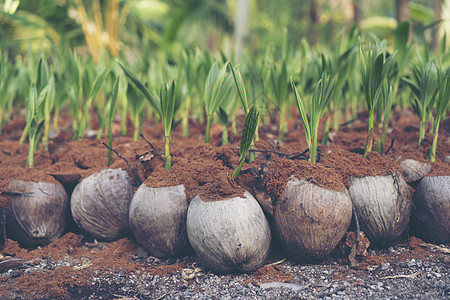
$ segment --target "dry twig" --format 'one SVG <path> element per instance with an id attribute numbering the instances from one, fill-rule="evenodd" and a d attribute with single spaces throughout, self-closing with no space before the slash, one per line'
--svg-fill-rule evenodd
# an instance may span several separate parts
<path id="1" fill-rule="evenodd" d="M 444 253 L 449 254 L 450 254 L 450 249 L 436 245 L 428 243 L 423 243 L 418 245 L 422 247 L 434 248 Z"/>
<path id="2" fill-rule="evenodd" d="M 128 160 L 126 158 L 122 157 L 120 153 L 114 149 L 110 147 L 105 143 L 102 140 L 101 143 L 102 144 L 108 149 L 112 151 L 121 159 L 125 161 L 128 167 L 128 169 L 131 175 L 131 170 Z"/>
<path id="3" fill-rule="evenodd" d="M 285 261 L 286 261 L 287 258 L 283 258 L 285 259 L 282 259 L 278 261 L 264 265 L 265 267 L 270 266 L 277 265 L 283 263 Z"/>
<path id="4" fill-rule="evenodd" d="M 379 279 L 388 279 L 405 278 L 412 278 L 418 275 L 419 273 L 420 275 L 420 271 L 417 272 L 412 274 L 398 275 L 382 277 Z"/>

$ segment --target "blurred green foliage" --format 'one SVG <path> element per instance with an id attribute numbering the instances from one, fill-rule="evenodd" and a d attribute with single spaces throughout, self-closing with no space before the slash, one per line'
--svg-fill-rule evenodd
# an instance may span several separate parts
<path id="1" fill-rule="evenodd" d="M 237 1 L 233 0 L 105 0 L 3 0 L 0 6 L 0 48 L 9 50 L 10 54 L 27 52 L 30 44 L 33 51 L 49 51 L 55 45 L 69 48 L 75 48 L 82 52 L 103 57 L 109 53 L 117 57 L 110 44 L 112 39 L 117 39 L 117 44 L 113 45 L 122 54 L 131 58 L 145 51 L 151 51 L 155 57 L 169 57 L 183 49 L 198 47 L 217 53 L 224 52 L 227 56 L 231 56 L 233 47 L 234 18 L 237 8 Z M 395 1 L 387 0 L 376 1 L 362 0 L 357 1 L 347 0 L 315 0 L 305 1 L 283 0 L 274 1 L 266 0 L 248 0 L 250 11 L 246 41 L 248 53 L 263 53 L 268 44 L 281 46 L 283 42 L 283 31 L 286 27 L 293 46 L 300 47 L 302 38 L 307 38 L 311 43 L 324 44 L 331 47 L 337 44 L 341 32 L 350 30 L 357 18 L 360 30 L 373 32 L 381 39 L 393 40 L 397 23 L 395 19 Z M 410 2 L 413 36 L 420 42 L 432 42 L 429 33 L 435 19 L 432 1 L 415 0 Z M 115 8 L 118 15 L 112 20 L 117 23 L 117 32 L 108 27 L 108 18 L 115 13 Z M 88 34 L 94 35 L 92 39 L 98 41 L 94 47 L 89 40 Z M 312 20 L 312 14 L 317 14 L 317 20 Z M 91 32 L 96 30 L 101 32 L 96 35 Z M 108 46 L 110 51 L 104 51 Z"/>

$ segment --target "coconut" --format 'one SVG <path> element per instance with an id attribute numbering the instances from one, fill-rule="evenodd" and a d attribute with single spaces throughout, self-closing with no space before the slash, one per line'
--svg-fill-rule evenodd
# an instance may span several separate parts
<path id="1" fill-rule="evenodd" d="M 275 228 L 280 238 L 283 247 L 289 255 L 298 261 L 305 262 L 313 262 L 320 261 L 331 253 L 345 234 L 350 224 L 352 216 L 352 204 L 349 196 L 347 190 L 339 192 L 320 187 L 303 179 L 302 180 L 292 177 L 288 182 L 284 191 L 276 202 L 274 216 Z"/>
<path id="2" fill-rule="evenodd" d="M 133 195 L 133 189 L 132 182 L 127 172 L 121 169 L 106 169 L 99 172 L 95 173 L 84 179 L 75 187 L 71 197 L 71 210 L 74 221 L 81 229 L 95 238 L 108 241 L 116 240 L 128 234 L 130 230 L 128 219 L 129 208 Z"/>
<path id="3" fill-rule="evenodd" d="M 449 243 L 450 241 L 450 176 L 425 176 L 419 183 L 416 189 L 415 197 L 414 222 L 412 222 L 413 226 L 419 234 L 425 240 L 437 243 Z"/>
<path id="4" fill-rule="evenodd" d="M 129 216 L 130 226 L 137 240 L 150 254 L 159 258 L 165 258 L 179 255 L 187 251 L 189 245 L 186 231 L 186 219 L 188 204 L 186 198 L 185 190 L 183 185 L 155 188 L 147 186 L 144 182 L 137 190 L 131 202 Z"/>
<path id="5" fill-rule="evenodd" d="M 46 245 L 56 240 L 63 234 L 66 223 L 66 218 L 69 213 L 69 202 L 68 197 L 63 187 L 60 183 L 29 182 L 20 180 L 12 180 L 9 185 L 9 193 L 12 194 L 7 207 L 6 216 L 6 221 L 7 235 L 11 238 L 17 241 L 24 247 L 34 247 Z"/>
<path id="6" fill-rule="evenodd" d="M 362 231 L 368 236 L 371 244 L 377 247 L 385 247 L 394 243 L 401 235 L 407 227 L 409 222 L 412 202 L 411 196 L 408 185 L 399 173 L 395 172 L 394 174 L 383 176 L 368 176 L 360 178 L 354 177 L 350 179 L 350 186 L 349 191 L 352 202 L 358 216 Z"/>
<path id="7" fill-rule="evenodd" d="M 404 159 L 400 164 L 400 165 L 403 170 L 404 175 L 407 183 L 412 183 L 418 181 L 425 176 L 431 171 L 431 165 L 427 163 L 422 163 L 412 159 Z"/>
<path id="8" fill-rule="evenodd" d="M 206 266 L 217 273 L 225 273 L 254 271 L 263 265 L 269 253 L 270 247 L 271 235 L 268 222 L 261 208 L 256 200 L 248 191 L 241 197 L 229 198 L 217 201 L 204 201 L 197 195 L 190 203 L 187 216 L 187 234 L 192 247 Z"/>

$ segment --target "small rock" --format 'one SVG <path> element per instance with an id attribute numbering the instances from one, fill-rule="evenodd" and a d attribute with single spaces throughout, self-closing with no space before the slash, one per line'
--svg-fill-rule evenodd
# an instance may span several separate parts
<path id="1" fill-rule="evenodd" d="M 407 266 L 410 267 L 416 266 L 416 262 L 415 259 L 412 259 L 407 261 Z"/>
<path id="2" fill-rule="evenodd" d="M 385 270 L 389 269 L 390 264 L 388 263 L 384 263 L 382 264 L 381 265 L 381 270 Z"/>
<path id="3" fill-rule="evenodd" d="M 450 155 L 448 155 L 444 158 L 444 162 L 448 162 L 446 163 L 450 162 Z"/>

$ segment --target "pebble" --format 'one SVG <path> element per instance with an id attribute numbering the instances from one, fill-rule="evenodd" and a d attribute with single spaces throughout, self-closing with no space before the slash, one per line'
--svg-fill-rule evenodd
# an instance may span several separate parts
<path id="1" fill-rule="evenodd" d="M 412 259 L 407 261 L 407 266 L 410 267 L 416 266 L 416 262 L 415 259 Z"/>
<path id="2" fill-rule="evenodd" d="M 429 257 L 423 260 L 410 259 L 406 261 L 376 264 L 355 270 L 333 258 L 319 264 L 301 265 L 291 260 L 287 260 L 276 266 L 286 273 L 290 273 L 293 279 L 289 283 L 273 277 L 259 281 L 254 274 L 244 274 L 216 275 L 206 270 L 201 271 L 202 275 L 184 285 L 181 269 L 167 275 L 150 275 L 146 269 L 176 262 L 186 262 L 190 266 L 203 267 L 194 257 L 168 260 L 160 260 L 150 256 L 146 257 L 140 253 L 135 253 L 138 262 L 147 267 L 131 275 L 123 271 L 99 271 L 92 280 L 92 285 L 71 289 L 73 299 L 82 294 L 85 299 L 109 299 L 113 298 L 144 299 L 255 299 L 386 299 L 450 299 L 450 265 L 446 263 L 442 257 Z M 48 270 L 60 266 L 79 263 L 67 259 L 61 261 L 42 259 L 40 265 L 29 264 L 18 272 L 9 271 L 0 275 L 8 278 L 21 276 L 25 273 L 41 270 Z M 380 257 L 395 256 L 401 253 L 395 246 L 393 249 L 377 250 L 370 250 L 371 254 Z M 419 272 L 415 277 L 384 278 L 390 276 L 411 274 Z M 20 294 L 10 294 L 11 298 L 27 299 L 25 291 Z"/>

